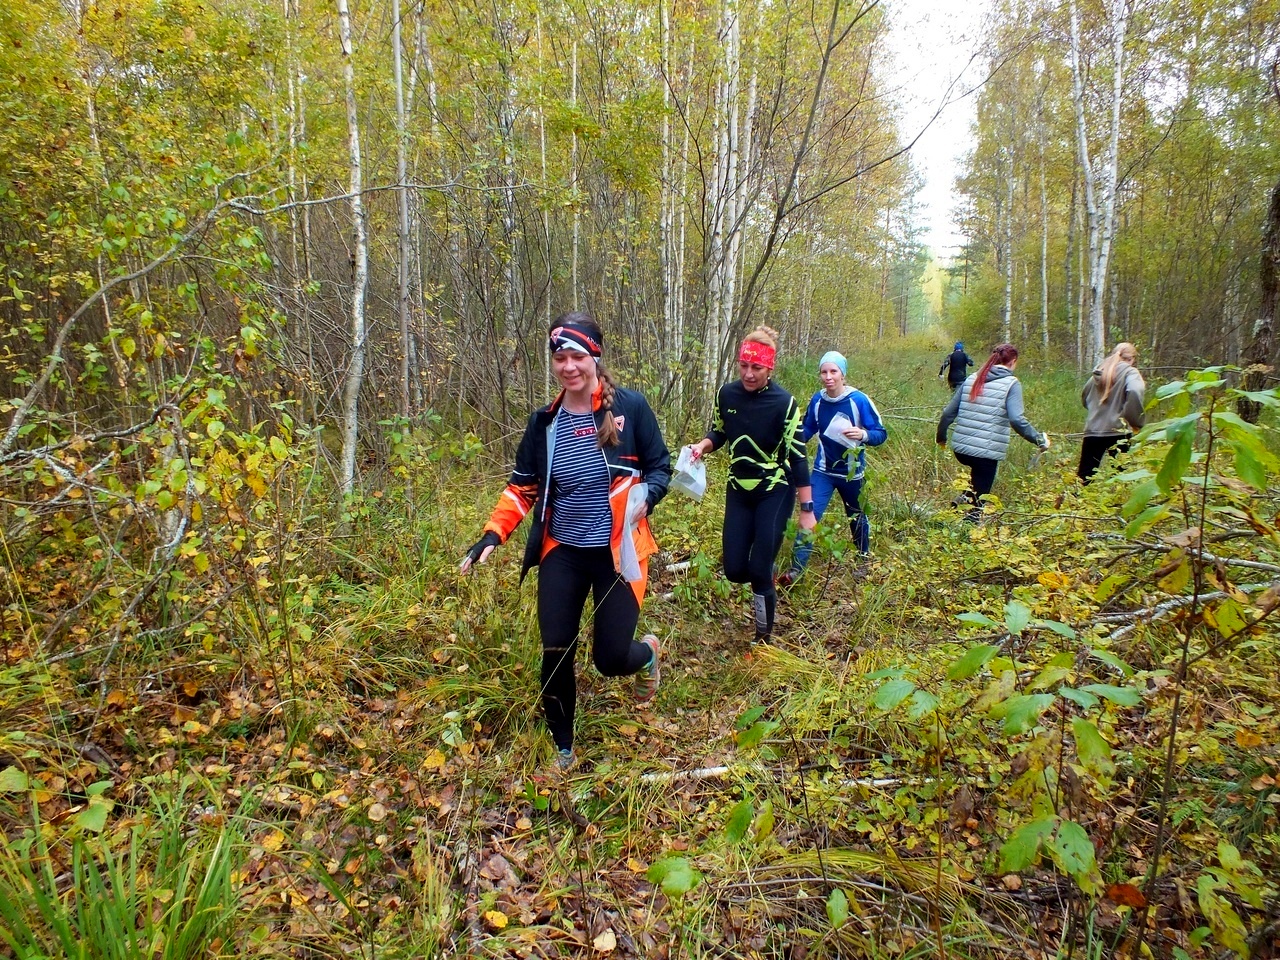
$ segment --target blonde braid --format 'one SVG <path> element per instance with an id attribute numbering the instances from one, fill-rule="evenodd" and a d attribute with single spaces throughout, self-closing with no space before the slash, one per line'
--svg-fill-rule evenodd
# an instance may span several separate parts
<path id="1" fill-rule="evenodd" d="M 601 362 L 597 360 L 597 374 L 602 386 L 601 406 L 606 413 L 598 430 L 599 445 L 601 449 L 607 446 L 616 446 L 620 441 L 616 424 L 612 413 L 613 401 L 615 393 L 615 386 L 608 371 Z"/>

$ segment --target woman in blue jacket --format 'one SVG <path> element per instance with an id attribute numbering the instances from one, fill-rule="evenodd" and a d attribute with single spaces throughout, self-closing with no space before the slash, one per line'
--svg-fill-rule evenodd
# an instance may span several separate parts
<path id="1" fill-rule="evenodd" d="M 869 523 L 859 502 L 865 470 L 865 447 L 881 445 L 888 437 L 878 411 L 868 396 L 846 384 L 847 358 L 835 351 L 828 351 L 819 362 L 819 377 L 824 388 L 810 398 L 802 423 L 803 440 L 819 437 L 818 450 L 811 476 L 815 519 L 820 522 L 834 494 L 840 493 L 855 544 L 864 559 L 869 553 Z M 803 574 L 814 546 L 812 532 L 800 531 L 795 538 L 792 567 L 778 578 L 779 585 L 791 585 Z M 849 443 L 843 443 L 827 435 L 832 421 L 841 416 L 850 424 L 840 432 Z"/>

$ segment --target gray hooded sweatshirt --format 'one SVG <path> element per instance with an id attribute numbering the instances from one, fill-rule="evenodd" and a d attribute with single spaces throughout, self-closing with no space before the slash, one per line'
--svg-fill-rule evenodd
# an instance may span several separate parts
<path id="1" fill-rule="evenodd" d="M 1111 390 L 1106 399 L 1102 399 L 1102 376 L 1100 368 L 1094 371 L 1082 390 L 1081 401 L 1087 412 L 1084 435 L 1088 437 L 1123 436 L 1144 426 L 1144 380 L 1136 368 L 1122 361 L 1117 367 Z"/>
<path id="2" fill-rule="evenodd" d="M 1026 420 L 1020 382 L 1006 366 L 996 364 L 988 371 L 983 390 L 976 400 L 971 400 L 970 395 L 977 373 L 970 375 L 956 391 L 944 410 L 937 429 L 936 439 L 940 443 L 946 442 L 948 428 L 955 422 L 951 445 L 955 452 L 984 459 L 1003 460 L 1006 456 L 1011 427 L 1031 443 L 1044 447 L 1044 437 Z"/>

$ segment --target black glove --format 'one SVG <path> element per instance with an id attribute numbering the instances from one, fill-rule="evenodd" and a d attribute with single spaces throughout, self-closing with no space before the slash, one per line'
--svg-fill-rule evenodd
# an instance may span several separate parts
<path id="1" fill-rule="evenodd" d="M 469 548 L 464 555 L 464 560 L 469 560 L 471 565 L 473 565 L 478 562 L 482 553 L 489 547 L 495 547 L 501 544 L 501 539 L 494 531 L 486 531 L 479 541 L 478 541 Z"/>

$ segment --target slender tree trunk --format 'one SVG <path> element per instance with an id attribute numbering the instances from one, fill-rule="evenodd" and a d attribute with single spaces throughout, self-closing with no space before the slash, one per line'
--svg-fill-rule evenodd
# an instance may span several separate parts
<path id="1" fill-rule="evenodd" d="M 1015 193 L 1015 180 L 1012 150 L 1006 156 L 1003 236 L 1004 258 L 1004 299 L 1002 321 L 1002 338 L 1004 342 L 1010 342 L 1012 335 L 1012 301 L 1014 274 L 1013 239 L 1013 208 Z"/>
<path id="2" fill-rule="evenodd" d="M 724 373 L 729 346 L 729 334 L 732 323 L 736 248 L 734 241 L 738 213 L 736 205 L 739 198 L 737 183 L 739 98 L 740 94 L 740 24 L 737 0 L 724 0 L 719 37 L 724 51 L 724 76 L 719 85 L 718 108 L 716 112 L 716 158 L 713 194 L 713 222 L 709 260 L 708 296 L 710 309 L 710 334 L 706 342 L 709 353 L 706 361 L 707 391 L 712 391 Z"/>
<path id="3" fill-rule="evenodd" d="M 1277 308 L 1280 303 L 1280 181 L 1273 190 L 1264 232 L 1260 269 L 1261 309 L 1249 343 L 1242 354 L 1243 378 L 1242 385 L 1245 390 L 1259 391 L 1265 388 L 1267 375 L 1272 369 L 1271 364 L 1274 342 L 1274 330 Z M 1237 402 L 1237 411 L 1243 420 L 1257 424 L 1261 411 L 1261 403 L 1243 398 Z"/>
<path id="4" fill-rule="evenodd" d="M 1076 321 L 1074 271 L 1075 250 L 1077 242 L 1077 193 L 1078 179 L 1075 163 L 1073 163 L 1067 240 L 1063 264 L 1064 286 L 1064 302 L 1068 332 L 1076 329 L 1077 335 L 1075 358 L 1078 373 L 1082 370 L 1083 362 L 1078 333 L 1079 329 Z"/>
<path id="5" fill-rule="evenodd" d="M 1044 154 L 1043 138 L 1041 142 L 1040 165 L 1041 237 L 1040 278 L 1041 294 L 1041 336 L 1043 355 L 1048 356 L 1050 344 L 1049 299 L 1049 266 L 1048 262 L 1049 220 L 1048 200 Z M 1043 127 L 1040 133 L 1043 137 Z"/>
<path id="6" fill-rule="evenodd" d="M 347 0 L 337 0 L 348 128 L 349 176 L 350 205 L 353 229 L 353 249 L 351 309 L 351 331 L 352 345 L 343 393 L 342 448 L 340 470 L 340 492 L 345 499 L 354 493 L 358 436 L 358 400 L 363 381 L 366 344 L 365 305 L 368 271 L 368 250 L 362 198 L 362 162 L 355 89 L 350 15 Z"/>
<path id="7" fill-rule="evenodd" d="M 891 207 L 886 205 L 884 231 L 884 245 L 882 257 L 882 262 L 880 292 L 880 308 L 878 312 L 877 340 L 883 340 L 885 331 L 885 312 L 888 306 L 888 279 L 891 245 L 890 223 Z"/>
<path id="8" fill-rule="evenodd" d="M 549 331 L 553 318 L 553 287 L 554 277 L 553 262 L 552 229 L 549 208 L 542 204 L 543 250 L 546 273 L 545 283 L 546 287 L 543 292 L 544 312 L 544 320 Z M 541 183 L 544 190 L 548 187 L 546 115 L 541 103 L 542 96 L 537 107 Z M 538 36 L 539 84 L 543 75 L 543 55 L 544 47 L 542 29 L 542 18 L 540 12 L 535 12 Z M 544 373 L 544 393 L 550 394 L 551 382 L 551 372 L 549 356 L 542 365 Z M 532 369 L 529 378 L 533 379 Z"/>
<path id="9" fill-rule="evenodd" d="M 410 191 L 408 195 L 410 215 L 410 298 L 411 342 L 414 347 L 414 367 L 410 370 L 413 408 L 419 411 L 430 402 L 424 386 L 426 370 L 433 365 L 431 349 L 425 336 L 425 319 L 427 315 L 423 253 L 422 205 L 416 192 Z M 409 74 L 405 97 L 407 119 L 413 117 L 418 82 L 424 71 L 427 78 L 429 96 L 428 105 L 433 110 L 429 119 L 432 126 L 431 146 L 436 145 L 433 83 L 429 48 L 426 38 L 426 16 L 422 5 L 418 4 L 414 20 L 413 51 L 409 61 Z M 417 176 L 416 162 L 413 175 Z"/>
<path id="10" fill-rule="evenodd" d="M 571 250 L 571 277 L 573 310 L 579 310 L 579 268 L 581 237 L 581 215 L 582 203 L 578 196 L 579 186 L 579 147 L 576 126 L 571 134 L 570 177 L 571 193 L 574 199 L 573 212 Z M 576 38 L 572 44 L 570 88 L 570 103 L 576 110 L 577 100 L 579 46 Z"/>
<path id="11" fill-rule="evenodd" d="M 687 324 L 686 279 L 685 271 L 687 252 L 688 208 L 682 199 L 682 189 L 689 181 L 689 173 L 691 146 L 691 127 L 686 123 L 680 157 L 680 169 L 677 181 L 678 188 L 673 198 L 678 222 L 674 269 L 675 279 L 675 289 L 673 299 L 676 321 L 674 326 L 677 356 L 683 360 L 684 355 Z M 687 383 L 685 377 L 677 377 L 677 399 L 682 404 L 687 398 Z M 692 71 L 693 44 L 691 40 L 689 64 Z"/>
<path id="12" fill-rule="evenodd" d="M 416 365 L 412 362 L 414 351 L 411 334 L 410 307 L 410 248 L 409 211 L 410 197 L 407 182 L 407 135 L 402 65 L 401 13 L 400 0 L 392 0 L 392 16 L 393 74 L 395 90 L 397 143 L 396 148 L 398 195 L 398 283 L 397 312 L 400 336 L 400 379 L 401 383 L 400 414 L 407 419 L 411 413 L 411 372 Z"/>
<path id="13" fill-rule="evenodd" d="M 1111 244 L 1114 236 L 1118 166 L 1118 147 L 1123 87 L 1124 45 L 1130 11 L 1127 0 L 1108 0 L 1105 7 L 1111 42 L 1113 70 L 1108 134 L 1105 147 L 1096 165 L 1090 151 L 1086 109 L 1078 7 L 1075 0 L 1070 0 L 1070 56 L 1077 145 L 1085 186 L 1085 208 L 1088 225 L 1089 296 L 1088 349 L 1090 366 L 1098 363 L 1104 357 L 1106 336 L 1103 305 L 1107 287 Z"/>
<path id="14" fill-rule="evenodd" d="M 671 46 L 670 0 L 659 0 L 661 39 L 661 76 L 668 80 L 662 84 L 663 106 L 661 129 L 661 165 L 659 212 L 659 242 L 663 328 L 663 339 L 667 355 L 677 361 L 671 366 L 678 370 L 683 349 L 683 333 L 675 301 L 677 287 L 676 266 L 678 255 L 675 231 L 677 192 L 671 116 L 672 90 L 674 79 Z M 675 391 L 674 399 L 679 410 L 683 408 L 683 378 L 677 375 L 669 382 Z"/>
<path id="15" fill-rule="evenodd" d="M 503 164 L 502 200 L 503 236 L 502 270 L 503 274 L 505 322 L 508 331 L 515 329 L 520 315 L 517 263 L 518 259 L 518 244 L 515 193 L 517 180 L 515 146 L 516 85 L 513 38 L 514 25 L 509 18 L 502 18 L 499 25 L 502 67 L 504 86 L 499 112 L 499 126 L 502 144 Z"/>

